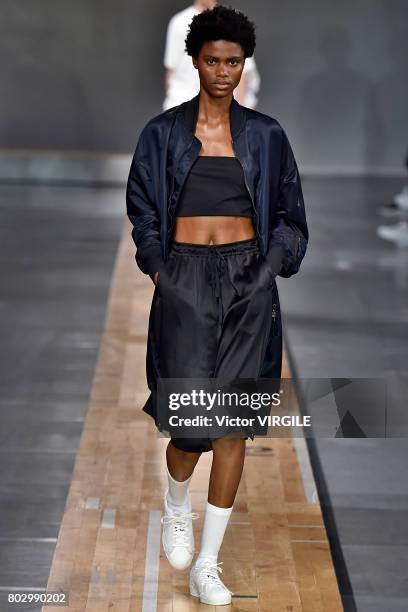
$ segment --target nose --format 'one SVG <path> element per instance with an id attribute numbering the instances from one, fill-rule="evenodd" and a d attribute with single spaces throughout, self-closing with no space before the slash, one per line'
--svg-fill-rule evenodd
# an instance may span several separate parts
<path id="1" fill-rule="evenodd" d="M 221 77 L 227 77 L 229 74 L 226 65 L 222 64 L 218 64 L 219 68 L 217 71 L 217 77 L 223 78 Z"/>

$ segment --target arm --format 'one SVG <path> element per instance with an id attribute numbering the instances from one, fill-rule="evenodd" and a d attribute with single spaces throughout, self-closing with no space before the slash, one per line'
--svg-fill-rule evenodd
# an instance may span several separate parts
<path id="1" fill-rule="evenodd" d="M 169 69 L 165 69 L 165 89 L 166 93 L 167 93 L 169 86 L 170 80 L 174 71 L 175 70 Z"/>
<path id="2" fill-rule="evenodd" d="M 154 281 L 157 272 L 163 263 L 160 239 L 160 218 L 154 202 L 154 195 L 152 179 L 150 174 L 145 142 L 145 133 L 142 131 L 133 157 L 127 182 L 126 197 L 127 215 L 133 226 L 132 237 L 137 248 L 135 256 L 136 263 L 143 273 L 148 274 Z"/>
<path id="3" fill-rule="evenodd" d="M 167 92 L 172 75 L 182 59 L 184 54 L 184 42 L 183 38 L 178 31 L 177 21 L 174 15 L 170 20 L 167 27 L 163 62 L 165 70 L 165 91 Z"/>
<path id="4" fill-rule="evenodd" d="M 270 234 L 268 251 L 266 257 L 275 275 L 287 278 L 298 272 L 302 260 L 305 254 L 309 237 L 306 218 L 301 182 L 296 161 L 285 131 L 283 129 L 281 155 L 281 164 L 279 186 L 279 199 L 275 223 Z"/>

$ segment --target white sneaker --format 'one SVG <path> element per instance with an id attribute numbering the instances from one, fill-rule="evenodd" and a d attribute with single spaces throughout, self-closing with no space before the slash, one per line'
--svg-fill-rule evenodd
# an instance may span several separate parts
<path id="1" fill-rule="evenodd" d="M 191 501 L 188 495 L 187 511 L 174 511 L 169 508 L 167 501 L 167 490 L 164 496 L 164 502 L 165 514 L 160 518 L 163 525 L 162 540 L 163 547 L 167 558 L 170 564 L 176 569 L 182 570 L 186 568 L 191 564 L 194 554 L 194 536 L 192 526 L 192 520 L 198 518 L 199 514 L 195 512 L 191 512 Z"/>
<path id="2" fill-rule="evenodd" d="M 395 204 L 402 209 L 408 210 L 408 187 L 404 187 L 403 191 L 395 196 L 394 199 Z"/>
<path id="3" fill-rule="evenodd" d="M 199 597 L 201 603 L 213 605 L 225 605 L 231 603 L 231 597 L 233 593 L 223 584 L 217 572 L 223 572 L 220 566 L 223 562 L 215 563 L 208 561 L 203 561 L 194 565 L 190 573 L 190 594 L 195 597 Z"/>

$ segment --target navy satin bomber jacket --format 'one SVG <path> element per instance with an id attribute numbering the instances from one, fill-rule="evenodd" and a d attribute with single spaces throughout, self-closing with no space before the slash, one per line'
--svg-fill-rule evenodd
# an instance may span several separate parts
<path id="1" fill-rule="evenodd" d="M 266 258 L 275 276 L 290 277 L 298 271 L 306 250 L 309 239 L 301 182 L 296 161 L 285 131 L 277 120 L 256 110 L 241 106 L 233 96 L 230 106 L 230 125 L 233 151 L 242 165 L 247 188 L 253 204 L 255 229 L 262 255 Z M 191 99 L 165 111 L 149 120 L 140 135 L 132 161 L 128 178 L 126 194 L 127 214 L 133 226 L 132 237 L 137 248 L 135 258 L 141 271 L 153 277 L 167 259 L 178 199 L 187 176 L 202 147 L 201 141 L 194 135 L 198 114 L 199 98 L 199 93 Z"/>

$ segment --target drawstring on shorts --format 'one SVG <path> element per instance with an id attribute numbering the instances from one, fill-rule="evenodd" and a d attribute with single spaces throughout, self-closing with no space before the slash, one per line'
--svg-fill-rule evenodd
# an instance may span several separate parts
<path id="1" fill-rule="evenodd" d="M 213 290 L 213 294 L 218 303 L 218 324 L 220 330 L 222 327 L 224 315 L 223 306 L 221 284 L 222 286 L 222 278 L 227 262 L 222 253 L 216 249 L 212 249 L 210 245 L 206 259 L 206 268 L 209 274 L 210 282 Z"/>
<path id="2" fill-rule="evenodd" d="M 175 253 L 203 257 L 205 258 L 205 268 L 208 275 L 211 286 L 213 295 L 217 302 L 218 314 L 217 328 L 220 334 L 224 320 L 224 306 L 222 296 L 222 290 L 223 278 L 228 265 L 227 258 L 229 255 L 258 252 L 259 248 L 257 238 L 252 238 L 229 243 L 211 244 L 202 244 L 173 241 L 170 249 Z M 239 293 L 232 280 L 230 280 L 237 294 Z"/>

